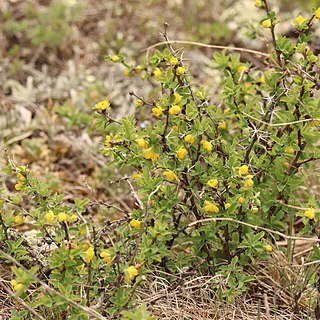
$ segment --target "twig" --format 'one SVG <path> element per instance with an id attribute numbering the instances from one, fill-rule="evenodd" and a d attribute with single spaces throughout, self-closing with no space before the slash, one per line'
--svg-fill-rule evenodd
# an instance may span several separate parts
<path id="1" fill-rule="evenodd" d="M 241 112 L 241 113 L 250 118 L 256 121 L 271 127 L 285 126 L 295 124 L 307 122 L 316 121 L 320 121 L 320 119 L 316 118 L 317 119 L 303 119 L 295 121 L 290 122 L 278 123 L 269 123 L 252 116 L 242 111 Z"/>
<path id="2" fill-rule="evenodd" d="M 205 222 L 206 222 L 227 221 L 236 223 L 250 227 L 254 229 L 255 230 L 262 230 L 268 233 L 273 234 L 279 235 L 281 237 L 288 240 L 301 240 L 313 242 L 319 242 L 320 244 L 320 239 L 316 238 L 309 238 L 303 237 L 289 236 L 283 233 L 263 227 L 251 224 L 231 218 L 223 218 L 218 217 L 216 218 L 209 218 L 193 221 L 195 222 L 190 223 L 185 227 L 187 228 L 192 227 L 198 224 Z"/>
<path id="3" fill-rule="evenodd" d="M 150 50 L 159 46 L 171 44 L 184 44 L 197 46 L 202 47 L 217 49 L 233 51 L 245 52 L 254 54 L 266 57 L 270 57 L 270 55 L 269 54 L 254 50 L 239 47 L 235 47 L 216 45 L 210 45 L 198 42 L 182 40 L 172 40 L 168 41 L 162 41 L 148 47 L 140 51 L 145 52 L 145 51 L 149 52 Z"/>

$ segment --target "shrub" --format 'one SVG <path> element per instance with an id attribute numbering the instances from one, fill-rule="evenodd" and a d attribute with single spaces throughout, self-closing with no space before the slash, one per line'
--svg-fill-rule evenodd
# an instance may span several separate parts
<path id="1" fill-rule="evenodd" d="M 147 280 L 150 273 L 157 272 L 165 278 L 165 273 L 175 274 L 189 269 L 197 273 L 225 276 L 225 282 L 211 282 L 219 297 L 230 301 L 246 290 L 253 277 L 246 273 L 246 268 L 257 259 L 267 259 L 276 246 L 275 241 L 283 237 L 293 241 L 293 234 L 298 231 L 300 235 L 315 232 L 318 225 L 318 214 L 319 201 L 313 196 L 306 198 L 300 195 L 301 186 L 307 186 L 307 179 L 320 152 L 317 148 L 320 112 L 319 105 L 319 60 L 312 50 L 311 26 L 320 18 L 320 8 L 309 18 L 297 18 L 292 22 L 298 37 L 295 41 L 281 35 L 275 36 L 275 27 L 279 23 L 275 13 L 270 11 L 266 1 L 257 4 L 266 11 L 266 18 L 261 21 L 261 26 L 270 30 L 274 48 L 270 54 L 252 52 L 264 60 L 265 69 L 259 70 L 250 63 L 241 61 L 241 55 L 215 51 L 213 58 L 215 68 L 220 69 L 223 75 L 221 97 L 208 98 L 203 89 L 193 84 L 192 76 L 180 50 L 174 50 L 170 44 L 163 51 L 157 50 L 144 64 L 137 66 L 131 65 L 122 54 L 112 55 L 106 59 L 125 66 L 127 75 L 136 75 L 157 85 L 159 94 L 154 100 L 132 92 L 139 111 L 150 116 L 142 123 L 136 115 L 116 120 L 110 114 L 110 102 L 103 101 L 95 105 L 98 127 L 106 132 L 101 152 L 111 159 L 109 164 L 120 170 L 132 168 L 132 175 L 123 177 L 113 183 L 126 182 L 137 204 L 130 213 L 118 208 L 119 220 L 107 220 L 105 225 L 97 227 L 84 214 L 89 203 L 88 199 L 74 199 L 73 204 L 63 201 L 63 195 L 52 194 L 46 184 L 35 179 L 27 168 L 10 162 L 6 170 L 17 175 L 15 188 L 18 193 L 2 199 L 0 239 L 3 243 L 0 253 L 8 263 L 14 263 L 12 285 L 16 297 L 21 297 L 37 313 L 48 319 L 78 319 L 118 317 L 122 314 L 123 319 L 150 319 L 144 306 L 131 313 L 137 288 Z M 50 243 L 50 255 L 37 257 L 19 234 L 11 229 L 27 220 L 40 233 L 36 235 Z M 31 315 L 29 309 L 13 311 L 12 319 L 24 319 Z M 311 260 L 319 260 L 319 249 L 315 246 Z M 302 222 L 297 230 L 293 225 L 299 216 Z M 291 256 L 293 247 L 289 243 L 287 254 Z M 318 281 L 316 274 L 309 279 L 311 283 Z M 28 210 L 23 206 L 28 199 Z"/>

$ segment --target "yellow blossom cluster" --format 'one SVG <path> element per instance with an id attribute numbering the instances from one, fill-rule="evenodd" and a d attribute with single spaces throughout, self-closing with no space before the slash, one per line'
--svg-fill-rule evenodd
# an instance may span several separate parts
<path id="1" fill-rule="evenodd" d="M 227 127 L 227 125 L 225 121 L 221 121 L 223 122 L 219 122 L 218 127 L 218 129 L 223 130 L 225 130 Z"/>
<path id="2" fill-rule="evenodd" d="M 183 67 L 179 67 L 176 69 L 176 73 L 179 75 L 184 75 L 185 73 L 185 68 Z"/>
<path id="3" fill-rule="evenodd" d="M 306 210 L 305 210 L 303 214 L 305 216 L 303 217 L 307 217 L 309 220 L 313 220 L 315 217 L 315 210 L 314 208 L 310 208 Z"/>
<path id="4" fill-rule="evenodd" d="M 175 66 L 177 65 L 179 61 L 177 57 L 171 57 L 169 61 L 170 65 Z"/>
<path id="5" fill-rule="evenodd" d="M 159 160 L 160 155 L 154 152 L 152 147 L 149 148 L 145 150 L 144 151 L 144 156 L 148 161 L 149 159 L 153 162 L 155 162 Z"/>
<path id="6" fill-rule="evenodd" d="M 50 224 L 52 224 L 54 222 L 55 216 L 52 210 L 49 210 L 45 215 L 45 220 Z"/>
<path id="7" fill-rule="evenodd" d="M 178 177 L 174 172 L 170 170 L 166 170 L 163 174 L 167 180 L 172 181 L 176 180 L 177 181 L 178 181 Z"/>
<path id="8" fill-rule="evenodd" d="M 158 80 L 162 74 L 162 72 L 160 68 L 155 68 L 154 72 L 153 73 L 156 80 Z"/>
<path id="9" fill-rule="evenodd" d="M 17 214 L 14 218 L 14 220 L 15 224 L 19 225 L 23 224 L 24 220 L 22 215 L 20 213 L 18 216 Z"/>
<path id="10" fill-rule="evenodd" d="M 266 245 L 265 246 L 265 250 L 267 253 L 271 253 L 273 250 L 272 246 L 268 244 Z"/>
<path id="11" fill-rule="evenodd" d="M 265 29 L 270 28 L 271 28 L 272 24 L 272 21 L 270 19 L 266 19 L 261 22 L 262 27 L 267 28 Z"/>
<path id="12" fill-rule="evenodd" d="M 95 255 L 94 249 L 91 245 L 86 251 L 85 253 L 86 255 L 85 261 L 88 263 L 90 263 Z"/>
<path id="13" fill-rule="evenodd" d="M 218 180 L 216 179 L 210 179 L 207 183 L 208 186 L 212 188 L 216 188 L 218 185 Z"/>
<path id="14" fill-rule="evenodd" d="M 157 107 L 156 105 L 153 109 L 152 107 L 152 113 L 153 113 L 155 117 L 159 118 L 163 113 L 163 111 L 162 107 L 157 105 Z"/>
<path id="15" fill-rule="evenodd" d="M 110 102 L 107 100 L 103 100 L 105 101 L 97 102 L 99 103 L 95 104 L 94 109 L 104 111 L 102 110 L 106 110 L 110 109 Z"/>
<path id="16" fill-rule="evenodd" d="M 67 213 L 63 211 L 64 212 L 59 212 L 57 216 L 59 222 L 68 222 L 72 223 L 77 221 L 78 220 L 78 216 L 75 214 L 67 214 Z M 50 211 L 46 213 L 45 218 L 48 223 L 53 223 L 55 217 L 52 211 Z"/>
<path id="17" fill-rule="evenodd" d="M 186 143 L 193 144 L 195 142 L 195 138 L 190 134 L 187 134 L 184 138 L 184 140 Z"/>
<path id="18" fill-rule="evenodd" d="M 181 107 L 178 105 L 173 105 L 173 106 L 169 108 L 169 114 L 172 115 L 176 115 L 181 113 Z"/>
<path id="19" fill-rule="evenodd" d="M 219 208 L 218 207 L 214 202 L 208 201 L 206 199 L 204 209 L 207 212 L 213 213 L 217 213 L 219 212 Z"/>
<path id="20" fill-rule="evenodd" d="M 212 143 L 210 141 L 202 140 L 201 142 L 203 146 L 203 147 L 206 151 L 210 153 L 211 151 L 212 153 L 213 148 Z"/>
<path id="21" fill-rule="evenodd" d="M 180 147 L 176 152 L 176 156 L 179 160 L 183 160 L 186 156 L 187 155 L 187 151 L 184 147 Z"/>
<path id="22" fill-rule="evenodd" d="M 148 147 L 148 143 L 145 139 L 141 138 L 139 138 L 135 140 L 137 143 L 139 148 L 144 149 L 146 149 Z"/>
<path id="23" fill-rule="evenodd" d="M 114 55 L 112 56 L 111 57 L 111 61 L 116 62 L 120 61 L 120 57 L 118 55 Z"/>
<path id="24" fill-rule="evenodd" d="M 239 168 L 238 173 L 240 178 L 241 177 L 247 174 L 248 172 L 248 167 L 247 165 L 243 165 Z"/>
<path id="25" fill-rule="evenodd" d="M 141 99 L 137 99 L 136 102 L 136 106 L 138 107 L 142 107 L 144 105 L 144 101 Z"/>
<path id="26" fill-rule="evenodd" d="M 130 226 L 135 229 L 140 229 L 142 224 L 142 222 L 138 220 L 134 219 L 133 218 L 130 222 Z"/>
<path id="27" fill-rule="evenodd" d="M 246 200 L 245 198 L 241 196 L 242 197 L 239 197 L 237 201 L 241 204 L 244 204 Z"/>
<path id="28" fill-rule="evenodd" d="M 303 16 L 299 15 L 298 17 L 293 20 L 293 25 L 296 26 L 300 27 L 301 26 L 309 20 L 308 18 L 304 18 Z"/>
<path id="29" fill-rule="evenodd" d="M 13 288 L 15 292 L 16 290 L 16 292 L 21 290 L 23 288 L 23 284 L 18 282 L 14 279 L 13 278 L 10 282 L 10 283 Z"/>
<path id="30" fill-rule="evenodd" d="M 17 191 L 21 191 L 23 188 L 24 184 L 26 180 L 26 177 L 20 173 L 17 173 L 16 178 L 17 176 L 17 184 L 15 184 L 15 188 Z"/>
<path id="31" fill-rule="evenodd" d="M 125 271 L 125 277 L 126 281 L 130 281 L 136 277 L 139 273 L 139 270 L 134 266 L 129 266 Z"/>
<path id="32" fill-rule="evenodd" d="M 107 265 L 110 266 L 112 265 L 112 257 L 111 253 L 107 250 L 103 250 L 100 254 L 100 256 Z"/>

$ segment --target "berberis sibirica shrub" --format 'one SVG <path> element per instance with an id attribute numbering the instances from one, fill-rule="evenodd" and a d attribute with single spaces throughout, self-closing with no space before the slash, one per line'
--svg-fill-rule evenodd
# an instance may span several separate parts
<path id="1" fill-rule="evenodd" d="M 295 40 L 274 33 L 279 21 L 274 12 L 270 11 L 266 1 L 256 1 L 256 6 L 266 11 L 266 17 L 261 22 L 261 30 L 270 30 L 273 48 L 269 54 L 252 52 L 265 66 L 262 71 L 249 63 L 241 63 L 241 54 L 227 54 L 225 50 L 213 54 L 214 67 L 220 69 L 223 75 L 221 95 L 212 99 L 200 88 L 196 86 L 180 51 L 175 51 L 170 44 L 162 51 L 157 50 L 141 66 L 130 65 L 122 54 L 110 56 L 106 59 L 125 65 L 127 75 L 138 76 L 156 85 L 158 89 L 158 98 L 140 97 L 138 93 L 133 93 L 140 114 L 116 120 L 110 114 L 110 103 L 106 100 L 95 105 L 98 126 L 105 131 L 102 152 L 118 170 L 131 168 L 133 174 L 120 179 L 128 184 L 136 201 L 136 205 L 131 212 L 120 212 L 120 219 L 98 227 L 85 214 L 89 200 L 74 199 L 74 205 L 63 202 L 63 195 L 52 194 L 44 183 L 34 178 L 27 168 L 10 163 L 7 170 L 17 175 L 16 194 L 2 197 L 0 220 L 1 257 L 12 266 L 14 275 L 11 284 L 16 297 L 21 297 L 30 308 L 18 307 L 12 314 L 12 319 L 28 319 L 32 317 L 30 309 L 46 319 L 102 319 L 106 317 L 129 319 L 150 319 L 144 306 L 134 311 L 136 289 L 147 281 L 150 274 L 156 272 L 162 276 L 193 270 L 195 275 L 206 274 L 225 276 L 225 281 L 211 282 L 219 298 L 231 300 L 246 290 L 253 277 L 247 275 L 246 269 L 255 259 L 267 259 L 275 248 L 275 240 L 281 239 L 281 234 L 292 235 L 314 234 L 319 222 L 319 200 L 300 194 L 301 186 L 309 187 L 307 178 L 320 154 L 316 145 L 319 141 L 320 110 L 319 95 L 319 59 L 312 49 L 312 26 L 319 27 L 320 7 L 311 16 L 304 18 L 300 16 L 293 20 Z M 18 233 L 12 233 L 12 227 L 22 223 L 26 218 L 39 232 L 37 236 L 51 242 L 50 251 L 41 258 L 32 256 L 32 251 Z M 20 204 L 27 198 L 33 206 L 27 210 Z M 319 249 L 315 246 L 311 260 L 319 259 Z M 316 272 L 309 282 L 315 284 L 319 276 Z M 299 218 L 302 222 L 297 230 L 292 227 Z M 139 121 L 142 112 L 147 120 Z M 289 241 L 287 255 L 292 254 Z"/>

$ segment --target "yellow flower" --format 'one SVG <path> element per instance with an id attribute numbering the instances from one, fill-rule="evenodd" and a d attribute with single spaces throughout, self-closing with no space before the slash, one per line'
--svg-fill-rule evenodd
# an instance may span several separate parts
<path id="1" fill-rule="evenodd" d="M 68 217 L 68 215 L 64 212 L 60 212 L 58 215 L 58 221 L 60 222 L 67 221 Z"/>
<path id="2" fill-rule="evenodd" d="M 179 132 L 179 126 L 174 126 L 172 127 L 174 131 L 175 132 Z"/>
<path id="3" fill-rule="evenodd" d="M 105 250 L 103 250 L 100 254 L 100 256 L 107 265 L 110 266 L 112 265 L 112 256 L 109 251 Z"/>
<path id="4" fill-rule="evenodd" d="M 315 209 L 311 208 L 307 210 L 306 210 L 303 215 L 309 219 L 312 220 L 315 218 Z"/>
<path id="5" fill-rule="evenodd" d="M 258 8 L 262 6 L 262 1 L 260 0 L 256 0 L 255 2 L 255 6 L 258 7 Z"/>
<path id="6" fill-rule="evenodd" d="M 187 155 L 187 151 L 184 147 L 180 147 L 176 152 L 176 156 L 179 160 L 183 160 L 186 156 Z"/>
<path id="7" fill-rule="evenodd" d="M 158 161 L 160 156 L 159 155 L 159 154 L 154 153 L 151 158 L 151 161 L 154 162 Z"/>
<path id="8" fill-rule="evenodd" d="M 242 65 L 237 68 L 238 73 L 241 73 L 247 70 L 248 68 L 244 65 Z"/>
<path id="9" fill-rule="evenodd" d="M 21 191 L 23 188 L 23 181 L 19 181 L 16 185 L 15 183 L 15 188 L 17 191 Z"/>
<path id="10" fill-rule="evenodd" d="M 212 146 L 211 142 L 204 140 L 202 140 L 203 147 L 206 151 L 211 152 L 213 150 L 213 146 Z"/>
<path id="11" fill-rule="evenodd" d="M 204 211 L 205 210 L 207 212 L 213 213 L 217 213 L 219 212 L 219 208 L 212 202 L 206 200 L 205 203 Z"/>
<path id="12" fill-rule="evenodd" d="M 139 65 L 135 67 L 135 69 L 137 73 L 141 73 L 143 69 L 144 68 L 140 65 Z"/>
<path id="13" fill-rule="evenodd" d="M 152 162 L 156 162 L 159 158 L 159 154 L 157 154 L 154 152 L 152 147 L 149 148 L 145 150 L 144 151 L 144 157 L 148 160 L 149 158 Z"/>
<path id="14" fill-rule="evenodd" d="M 304 18 L 303 16 L 299 15 L 298 17 L 293 20 L 293 25 L 298 26 L 302 26 L 307 20 L 308 22 L 308 18 Z"/>
<path id="15" fill-rule="evenodd" d="M 18 215 L 14 217 L 14 220 L 15 224 L 19 225 L 22 224 L 23 224 L 23 216 L 19 215 Z"/>
<path id="16" fill-rule="evenodd" d="M 148 146 L 148 142 L 142 138 L 139 138 L 135 140 L 137 143 L 139 148 L 144 149 L 146 149 Z"/>
<path id="17" fill-rule="evenodd" d="M 319 6 L 315 12 L 315 15 L 316 19 L 320 19 L 320 8 Z"/>
<path id="18" fill-rule="evenodd" d="M 139 273 L 138 269 L 134 266 L 130 266 L 125 270 L 126 276 L 126 280 L 129 281 L 135 278 Z"/>
<path id="19" fill-rule="evenodd" d="M 23 288 L 23 284 L 19 283 L 14 279 L 13 278 L 10 282 L 10 283 L 12 286 L 14 290 L 15 292 L 16 290 L 16 292 L 21 290 Z"/>
<path id="20" fill-rule="evenodd" d="M 191 134 L 189 134 L 184 137 L 184 141 L 187 143 L 192 144 L 194 143 L 195 139 Z"/>
<path id="21" fill-rule="evenodd" d="M 94 248 L 90 246 L 86 251 L 86 256 L 85 261 L 88 263 L 90 263 L 92 260 L 95 254 L 94 249 Z"/>
<path id="22" fill-rule="evenodd" d="M 216 179 L 210 179 L 207 183 L 208 186 L 212 188 L 216 188 L 218 184 L 218 180 Z"/>
<path id="23" fill-rule="evenodd" d="M 246 165 L 242 165 L 239 169 L 238 171 L 239 177 L 243 177 L 242 176 L 247 174 L 248 172 L 248 166 Z"/>
<path id="24" fill-rule="evenodd" d="M 133 218 L 130 222 L 130 225 L 132 228 L 139 229 L 141 228 L 142 222 L 138 220 L 134 219 Z"/>
<path id="25" fill-rule="evenodd" d="M 259 81 L 261 84 L 265 84 L 265 79 L 264 75 L 261 75 L 260 79 L 259 77 Z"/>
<path id="26" fill-rule="evenodd" d="M 155 79 L 158 80 L 161 75 L 162 75 L 162 71 L 158 68 L 155 68 L 154 73 L 153 71 Z"/>
<path id="27" fill-rule="evenodd" d="M 231 207 L 231 204 L 230 203 L 226 203 L 225 205 L 225 209 L 227 209 Z"/>
<path id="28" fill-rule="evenodd" d="M 149 148 L 144 151 L 144 155 L 146 159 L 151 159 L 154 154 L 153 148 L 151 147 Z"/>
<path id="29" fill-rule="evenodd" d="M 181 99 L 181 97 L 179 93 L 175 92 L 174 95 L 175 99 L 174 104 L 176 105 L 180 105 L 182 97 Z"/>
<path id="30" fill-rule="evenodd" d="M 262 27 L 266 28 L 270 28 L 272 24 L 271 20 L 269 19 L 265 19 L 267 20 L 262 21 L 261 26 L 262 24 Z"/>
<path id="31" fill-rule="evenodd" d="M 178 182 L 178 177 L 174 172 L 170 170 L 166 170 L 163 174 L 167 180 L 172 181 L 177 180 Z"/>
<path id="32" fill-rule="evenodd" d="M 54 222 L 54 217 L 55 219 L 54 213 L 50 210 L 46 213 L 45 217 L 46 221 L 51 224 Z"/>
<path id="33" fill-rule="evenodd" d="M 292 148 L 294 147 L 288 146 L 285 148 L 285 152 L 290 154 L 294 154 L 295 152 L 296 151 Z"/>
<path id="34" fill-rule="evenodd" d="M 20 173 L 16 173 L 18 174 L 16 176 L 18 181 L 25 181 L 26 179 L 26 177 Z"/>
<path id="35" fill-rule="evenodd" d="M 225 114 L 229 113 L 230 109 L 231 108 L 227 108 L 222 112 Z"/>
<path id="36" fill-rule="evenodd" d="M 266 245 L 265 246 L 265 251 L 269 253 L 271 253 L 273 250 L 272 246 L 268 244 Z"/>
<path id="37" fill-rule="evenodd" d="M 251 212 L 255 214 L 259 212 L 259 209 L 256 207 L 252 207 Z"/>
<path id="38" fill-rule="evenodd" d="M 177 65 L 179 60 L 177 59 L 179 58 L 173 57 L 169 60 L 170 65 L 174 66 Z"/>
<path id="39" fill-rule="evenodd" d="M 218 128 L 219 129 L 223 130 L 227 128 L 227 125 L 225 121 L 223 121 L 219 123 Z"/>
<path id="40" fill-rule="evenodd" d="M 237 184 L 233 183 L 232 183 L 229 185 L 230 189 L 236 189 L 237 188 Z"/>
<path id="41" fill-rule="evenodd" d="M 124 76 L 125 75 L 126 76 L 130 76 L 130 70 L 126 69 L 123 71 Z"/>
<path id="42" fill-rule="evenodd" d="M 239 203 L 242 204 L 245 202 L 245 198 L 243 197 L 239 197 L 238 200 Z"/>
<path id="43" fill-rule="evenodd" d="M 142 177 L 144 175 L 140 172 L 139 172 L 132 174 L 132 176 L 133 179 L 138 179 Z"/>
<path id="44" fill-rule="evenodd" d="M 247 179 L 246 179 L 244 183 L 245 187 L 249 188 L 253 186 L 254 185 L 254 181 L 250 178 L 249 178 Z"/>
<path id="45" fill-rule="evenodd" d="M 118 62 L 120 59 L 121 58 L 117 55 L 113 55 L 111 58 L 112 61 L 114 62 Z"/>
<path id="46" fill-rule="evenodd" d="M 105 140 L 105 144 L 109 149 L 111 147 L 111 143 L 110 143 L 112 139 L 113 138 L 109 135 L 106 135 Z"/>
<path id="47" fill-rule="evenodd" d="M 138 107 L 142 107 L 144 105 L 144 101 L 140 99 L 137 99 L 136 102 L 136 106 Z"/>
<path id="48" fill-rule="evenodd" d="M 98 110 L 105 110 L 110 109 L 110 102 L 108 100 L 104 100 L 104 101 L 99 102 L 96 104 L 95 104 L 94 108 Z"/>
<path id="49" fill-rule="evenodd" d="M 154 116 L 159 118 L 162 114 L 163 113 L 163 109 L 159 106 L 155 106 L 157 107 L 152 108 L 152 113 L 153 111 Z"/>
<path id="50" fill-rule="evenodd" d="M 176 73 L 179 75 L 183 75 L 185 72 L 185 68 L 183 67 L 179 67 L 176 69 Z"/>
<path id="51" fill-rule="evenodd" d="M 176 115 L 180 113 L 181 111 L 181 107 L 177 105 L 173 105 L 169 110 L 169 114 L 172 115 Z"/>

